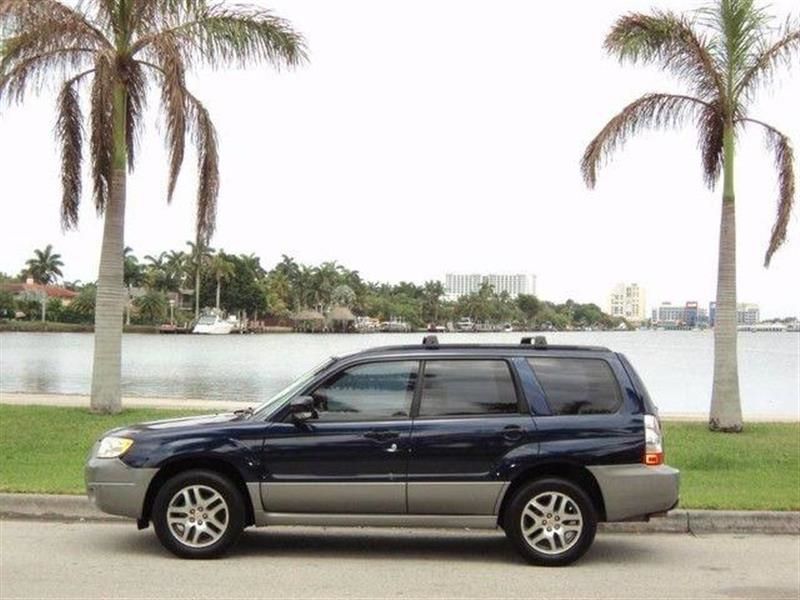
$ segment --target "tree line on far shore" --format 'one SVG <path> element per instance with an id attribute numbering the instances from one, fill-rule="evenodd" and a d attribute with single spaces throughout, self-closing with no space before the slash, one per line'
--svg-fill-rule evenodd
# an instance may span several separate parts
<path id="1" fill-rule="evenodd" d="M 569 300 L 563 303 L 548 302 L 531 295 L 520 295 L 513 298 L 487 284 L 474 293 L 452 300 L 446 299 L 444 286 L 440 281 L 430 280 L 421 285 L 403 281 L 396 284 L 366 281 L 358 272 L 331 260 L 315 266 L 303 264 L 286 255 L 270 269 L 264 267 L 256 254 L 233 254 L 188 242 L 185 250 L 172 250 L 138 258 L 131 248 L 125 248 L 124 283 L 129 293 L 125 317 L 128 324 L 158 325 L 173 318 L 178 323 L 190 322 L 201 307 L 214 307 L 250 320 L 290 325 L 294 316 L 309 310 L 325 315 L 335 306 L 346 306 L 355 316 L 367 316 L 381 321 L 400 320 L 415 328 L 435 324 L 442 325 L 468 317 L 475 322 L 496 325 L 505 324 L 538 330 L 583 328 L 614 329 L 625 321 L 605 314 L 597 305 Z M 44 315 L 51 322 L 92 323 L 94 318 L 96 283 L 63 280 L 61 257 L 49 244 L 44 250 L 37 250 L 16 278 L 0 274 L 0 283 L 24 282 L 28 277 L 41 284 L 59 283 L 79 295 L 67 303 L 58 298 L 49 298 Z M 41 319 L 41 299 L 32 295 L 16 295 L 0 290 L 0 314 L 9 317 L 16 313 L 24 313 L 27 320 Z M 175 306 L 171 313 L 169 299 L 179 299 Z"/>

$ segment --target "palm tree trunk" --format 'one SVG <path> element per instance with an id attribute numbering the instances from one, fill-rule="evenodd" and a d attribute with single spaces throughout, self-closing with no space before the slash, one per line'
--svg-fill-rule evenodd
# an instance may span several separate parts
<path id="1" fill-rule="evenodd" d="M 200 263 L 200 259 L 198 256 L 195 274 L 195 319 L 199 318 L 200 308 L 200 270 L 201 272 Z"/>
<path id="2" fill-rule="evenodd" d="M 118 82 L 115 86 L 113 111 L 114 149 L 110 191 L 105 209 L 104 228 L 96 297 L 95 318 L 95 340 L 91 396 L 91 410 L 95 412 L 116 413 L 121 412 L 121 350 L 124 297 L 123 268 L 124 228 L 126 193 L 126 168 L 125 119 L 126 93 L 122 84 Z"/>
<path id="3" fill-rule="evenodd" d="M 218 309 L 219 311 L 220 305 L 220 301 L 221 283 L 221 279 L 217 277 L 216 296 L 216 309 Z"/>
<path id="4" fill-rule="evenodd" d="M 733 169 L 734 161 L 734 141 L 733 128 L 730 124 L 724 131 L 724 187 L 721 213 L 716 311 L 714 323 L 714 370 L 712 396 L 709 419 L 709 428 L 714 431 L 733 432 L 741 432 L 743 427 L 738 374 L 737 333 L 735 204 Z"/>

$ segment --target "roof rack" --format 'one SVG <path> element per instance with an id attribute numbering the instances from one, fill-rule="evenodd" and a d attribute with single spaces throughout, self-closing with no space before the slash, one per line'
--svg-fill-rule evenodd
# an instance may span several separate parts
<path id="1" fill-rule="evenodd" d="M 548 344 L 545 336 L 536 336 L 533 339 L 533 344 L 532 344 L 535 349 L 544 349 L 548 348 Z M 523 345 L 531 345 L 532 341 L 532 337 L 523 337 L 520 343 Z"/>
<path id="2" fill-rule="evenodd" d="M 423 338 L 423 346 L 427 349 L 439 349 L 439 344 L 438 337 L 435 335 L 428 335 Z"/>

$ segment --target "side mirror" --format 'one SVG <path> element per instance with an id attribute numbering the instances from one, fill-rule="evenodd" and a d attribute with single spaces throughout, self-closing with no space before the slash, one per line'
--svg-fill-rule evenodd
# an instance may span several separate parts
<path id="1" fill-rule="evenodd" d="M 314 418 L 318 415 L 314 407 L 314 399 L 310 396 L 302 396 L 292 400 L 290 403 L 289 408 L 290 413 L 294 421 L 299 422 Z"/>

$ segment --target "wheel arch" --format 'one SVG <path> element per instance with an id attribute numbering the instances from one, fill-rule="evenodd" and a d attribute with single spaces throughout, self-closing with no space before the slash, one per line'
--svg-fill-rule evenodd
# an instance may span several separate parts
<path id="1" fill-rule="evenodd" d="M 590 471 L 584 466 L 564 461 L 552 461 L 526 468 L 521 471 L 512 479 L 503 496 L 498 513 L 498 524 L 502 526 L 505 515 L 505 511 L 519 488 L 533 481 L 547 477 L 555 477 L 567 480 L 581 487 L 589 496 L 597 512 L 598 521 L 606 521 L 605 505 L 602 493 L 598 483 Z"/>
<path id="2" fill-rule="evenodd" d="M 202 469 L 217 473 L 229 479 L 241 493 L 246 512 L 245 519 L 245 526 L 251 525 L 255 522 L 253 505 L 243 476 L 235 466 L 226 460 L 216 457 L 182 457 L 171 461 L 162 466 L 151 482 L 146 493 L 139 526 L 145 526 L 151 519 L 152 506 L 161 486 L 173 476 L 184 471 Z"/>

